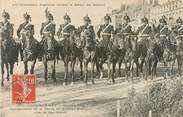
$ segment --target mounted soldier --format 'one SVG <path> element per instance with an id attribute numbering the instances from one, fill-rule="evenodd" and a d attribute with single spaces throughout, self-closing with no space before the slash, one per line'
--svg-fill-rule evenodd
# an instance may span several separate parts
<path id="1" fill-rule="evenodd" d="M 138 47 L 138 52 L 135 54 L 138 54 L 138 58 L 141 60 L 139 64 L 141 74 L 143 71 L 143 66 L 144 62 L 147 63 L 146 59 L 145 61 L 147 54 L 147 52 L 149 47 L 149 43 L 151 39 L 152 33 L 152 29 L 150 25 L 149 26 L 149 22 L 148 20 L 145 16 L 141 19 L 142 25 L 137 29 L 136 33 L 138 37 L 137 43 Z M 147 73 L 147 72 L 148 71 L 144 72 Z"/>
<path id="2" fill-rule="evenodd" d="M 64 19 L 65 23 L 60 25 L 59 29 L 57 33 L 58 38 L 62 40 L 65 39 L 66 39 L 71 36 L 72 31 L 76 30 L 75 29 L 75 27 L 71 24 L 71 20 L 70 16 L 66 13 L 64 17 Z"/>
<path id="3" fill-rule="evenodd" d="M 41 30 L 40 29 L 40 34 L 42 38 L 41 42 L 40 43 L 42 46 L 45 42 L 46 44 L 46 39 L 49 38 L 53 39 L 53 40 L 56 44 L 56 40 L 54 38 L 56 28 L 56 24 L 54 23 L 54 19 L 52 14 L 48 11 L 48 9 L 45 10 L 46 22 L 42 23 Z M 40 55 L 39 59 L 41 62 L 42 58 L 41 55 Z"/>
<path id="4" fill-rule="evenodd" d="M 162 50 L 164 50 L 168 39 L 169 37 L 169 32 L 170 34 L 169 28 L 166 21 L 166 17 L 165 16 L 161 16 L 163 17 L 159 20 L 160 23 L 157 28 L 156 30 L 160 40 Z"/>
<path id="5" fill-rule="evenodd" d="M 175 35 L 176 33 L 176 39 L 175 37 L 176 41 L 176 54 L 177 58 L 178 66 L 179 75 L 182 76 L 183 72 L 182 69 L 183 61 L 182 63 L 183 59 L 183 20 L 179 17 L 176 21 L 176 25 L 174 29 Z"/>
<path id="6" fill-rule="evenodd" d="M 6 38 L 9 44 L 13 44 L 13 46 L 17 46 L 17 45 L 14 39 L 13 40 L 13 35 L 14 29 L 13 26 L 15 25 L 9 22 L 10 17 L 9 13 L 4 10 L 3 11 L 2 16 L 3 20 L 4 21 L 0 22 L 0 28 L 2 32 L 4 32 L 5 39 L 4 37 L 5 40 Z M 18 57 L 18 51 L 17 49 L 16 54 Z M 16 62 L 18 62 L 18 58 L 16 58 Z"/>
<path id="7" fill-rule="evenodd" d="M 146 17 L 144 17 L 141 19 L 142 25 L 139 27 L 138 28 L 136 32 L 137 35 L 138 33 L 138 42 L 143 43 L 141 44 L 145 44 L 142 42 L 146 42 L 144 41 L 147 40 L 151 38 L 152 30 L 151 26 L 149 25 L 148 20 Z"/>
<path id="8" fill-rule="evenodd" d="M 86 37 L 87 36 L 91 39 L 88 41 L 91 41 L 86 43 L 87 45 L 85 46 L 95 45 L 96 41 L 95 40 L 95 34 L 94 29 L 92 24 L 91 26 L 91 20 L 87 14 L 84 18 L 83 16 L 84 23 L 85 24 L 79 27 L 79 31 L 81 32 L 81 38 L 83 35 L 84 37 L 84 33 L 88 35 L 85 35 Z M 83 46 L 83 42 L 81 45 Z"/>
<path id="9" fill-rule="evenodd" d="M 107 49 L 107 51 L 109 51 L 110 45 L 110 41 L 113 40 L 114 34 L 114 29 L 113 25 L 109 24 L 112 22 L 111 18 L 107 13 L 106 16 L 104 18 L 105 23 L 101 25 L 100 26 L 99 31 L 98 29 L 97 35 L 99 39 L 100 43 L 99 44 L 100 47 L 103 47 Z"/>
<path id="10" fill-rule="evenodd" d="M 124 40 L 124 43 L 122 43 L 123 44 L 125 44 L 124 46 L 128 46 L 129 45 L 126 45 L 126 42 L 128 42 L 131 37 L 131 36 L 133 32 L 132 31 L 132 27 L 130 24 L 129 26 L 130 18 L 127 14 L 123 17 L 124 22 L 121 27 L 120 32 L 121 33 Z M 121 45 L 121 43 L 120 42 L 120 47 Z"/>
<path id="11" fill-rule="evenodd" d="M 6 67 L 6 76 L 8 82 L 9 80 L 9 76 L 13 74 L 14 64 L 16 62 L 18 62 L 18 45 L 14 39 L 13 38 L 13 23 L 12 25 L 9 21 L 10 17 L 9 13 L 4 10 L 3 9 L 2 17 L 3 21 L 1 22 L 0 23 L 0 40 L 1 58 L 0 56 L 1 60 L 0 59 L 1 63 L 1 86 L 4 86 L 4 74 L 5 72 L 4 67 Z"/>
<path id="12" fill-rule="evenodd" d="M 23 38 L 22 35 L 23 33 L 28 32 L 29 32 L 30 36 L 30 38 L 33 42 L 34 41 L 38 43 L 38 41 L 34 39 L 34 25 L 30 23 L 31 21 L 31 17 L 28 13 L 27 15 L 27 12 L 23 15 L 24 19 L 24 23 L 20 24 L 18 30 L 17 31 L 17 35 L 19 39 L 22 38 Z M 23 48 L 25 47 L 22 47 L 26 45 L 21 45 L 24 43 L 21 43 L 20 54 L 21 56 L 21 60 L 23 60 Z M 20 41 L 24 41 L 26 40 L 22 40 Z"/>

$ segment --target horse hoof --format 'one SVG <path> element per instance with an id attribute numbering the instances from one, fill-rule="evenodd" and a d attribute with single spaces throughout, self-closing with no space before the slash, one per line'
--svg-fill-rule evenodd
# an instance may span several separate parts
<path id="1" fill-rule="evenodd" d="M 71 86 L 74 86 L 74 82 L 71 82 Z"/>
<path id="2" fill-rule="evenodd" d="M 7 78 L 7 81 L 9 81 L 9 78 Z"/>
<path id="3" fill-rule="evenodd" d="M 63 86 L 66 86 L 66 84 L 67 83 L 63 82 Z"/>
<path id="4" fill-rule="evenodd" d="M 92 84 L 95 84 L 94 80 L 92 80 Z"/>

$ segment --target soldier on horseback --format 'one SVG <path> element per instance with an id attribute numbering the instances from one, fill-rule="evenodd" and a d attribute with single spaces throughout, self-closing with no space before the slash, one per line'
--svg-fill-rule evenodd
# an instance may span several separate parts
<path id="1" fill-rule="evenodd" d="M 159 20 L 160 23 L 157 28 L 156 30 L 158 35 L 159 35 L 159 37 L 161 45 L 161 49 L 164 50 L 167 42 L 167 40 L 169 37 L 169 28 L 166 21 L 166 17 L 165 16 L 161 16 L 163 17 Z"/>
<path id="2" fill-rule="evenodd" d="M 75 27 L 71 24 L 71 18 L 70 18 L 68 14 L 67 16 L 67 12 L 64 17 L 64 19 L 65 23 L 60 25 L 59 29 L 57 33 L 58 38 L 61 39 L 68 39 L 66 38 L 70 37 L 71 34 L 74 29 L 75 31 Z"/>
<path id="3" fill-rule="evenodd" d="M 80 26 L 79 29 L 80 32 L 84 33 L 88 32 L 87 35 L 91 40 L 92 38 L 92 40 L 91 44 L 95 44 L 96 43 L 95 38 L 95 34 L 94 29 L 92 24 L 91 26 L 91 20 L 87 14 L 83 19 L 84 21 L 84 25 Z M 87 43 L 87 44 L 91 45 L 88 43 Z M 81 44 L 82 46 L 84 45 L 82 44 Z"/>
<path id="4" fill-rule="evenodd" d="M 129 26 L 130 18 L 127 14 L 123 17 L 124 21 L 124 22 L 121 27 L 120 32 L 123 36 L 123 39 L 126 41 L 128 41 L 130 38 L 132 34 L 132 27 L 130 24 Z"/>
<path id="5" fill-rule="evenodd" d="M 13 27 L 14 25 L 13 24 L 9 22 L 10 17 L 9 13 L 4 10 L 3 11 L 2 16 L 3 20 L 4 21 L 0 22 L 0 28 L 3 33 L 4 31 L 4 34 L 5 38 L 3 39 L 8 39 L 6 41 L 11 45 L 12 44 L 15 48 L 17 45 L 14 39 L 13 38 L 13 34 L 14 28 Z M 16 54 L 17 58 L 15 58 L 17 63 L 18 61 L 18 49 L 15 54 Z M 3 41 L 2 39 L 1 41 Z"/>
<path id="6" fill-rule="evenodd" d="M 36 41 L 38 44 L 37 40 L 34 39 L 34 26 L 35 25 L 31 24 L 30 25 L 31 17 L 28 13 L 27 15 L 27 12 L 23 15 L 24 19 L 24 23 L 20 24 L 18 30 L 17 29 L 17 34 L 18 38 L 23 38 L 21 37 L 23 33 L 28 32 L 29 32 L 30 36 L 30 38 L 32 41 Z M 25 47 L 22 47 L 26 45 L 21 45 L 20 50 L 21 60 L 23 60 L 23 48 Z M 25 40 L 20 40 L 23 41 Z M 21 44 L 23 44 L 22 42 Z"/>
<path id="7" fill-rule="evenodd" d="M 113 25 L 109 24 L 112 22 L 111 18 L 107 13 L 106 16 L 104 18 L 105 23 L 101 25 L 100 26 L 99 31 L 98 29 L 97 35 L 99 39 L 100 43 L 99 46 L 103 47 L 107 49 L 107 51 L 109 51 L 109 47 L 110 45 L 109 44 L 112 39 L 113 41 L 114 33 L 114 29 Z"/>
<path id="8" fill-rule="evenodd" d="M 149 24 L 148 20 L 145 16 L 141 19 L 142 25 L 137 29 L 136 33 L 138 36 L 138 50 L 139 48 L 138 57 L 139 57 L 141 61 L 139 65 L 140 65 L 140 71 L 142 74 L 143 68 L 144 61 L 146 63 L 147 63 L 146 59 L 148 47 L 149 47 L 149 42 L 151 38 L 152 30 L 151 26 Z"/>
<path id="9" fill-rule="evenodd" d="M 56 27 L 55 23 L 52 21 L 54 20 L 53 16 L 48 10 L 47 8 L 45 11 L 46 16 L 45 14 L 46 18 L 46 22 L 42 23 L 41 30 L 40 29 L 40 34 L 42 38 L 41 42 L 40 43 L 41 45 L 45 45 L 43 44 L 46 43 L 46 38 L 49 37 L 56 43 L 56 40 L 54 38 Z M 38 59 L 41 61 L 42 59 L 42 55 L 40 55 Z M 42 49 L 43 51 L 43 48 Z M 58 59 L 58 56 L 57 57 Z"/>
<path id="10" fill-rule="evenodd" d="M 176 21 L 177 25 L 175 26 L 174 31 L 176 35 L 175 39 L 176 37 L 176 54 L 177 58 L 178 66 L 179 75 L 181 76 L 183 72 L 182 71 L 182 67 L 183 61 L 182 63 L 183 59 L 183 20 L 179 17 Z"/>

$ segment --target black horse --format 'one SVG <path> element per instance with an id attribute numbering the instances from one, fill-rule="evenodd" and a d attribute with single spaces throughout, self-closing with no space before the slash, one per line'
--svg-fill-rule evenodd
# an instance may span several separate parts
<path id="1" fill-rule="evenodd" d="M 51 80 L 52 78 L 55 83 L 56 81 L 56 71 L 55 66 L 57 58 L 58 60 L 59 52 L 59 47 L 58 43 L 50 33 L 48 32 L 49 33 L 44 33 L 44 37 L 41 43 L 42 47 L 41 51 L 43 60 L 44 68 L 44 77 L 46 82 L 48 78 L 48 62 L 51 62 L 51 69 L 52 71 L 51 76 Z"/>
<path id="2" fill-rule="evenodd" d="M 71 84 L 73 85 L 75 80 L 74 77 L 74 71 L 75 65 L 77 61 L 78 60 L 79 60 L 81 71 L 80 77 L 81 76 L 82 78 L 82 70 L 83 66 L 82 64 L 83 56 L 83 52 L 81 46 L 80 31 L 79 32 L 76 28 L 76 30 L 72 31 L 71 35 L 67 38 L 63 39 L 65 40 L 60 41 L 60 54 L 64 63 L 65 71 L 65 73 L 63 85 L 67 85 L 68 71 L 68 66 L 70 61 L 71 65 L 71 68 L 72 82 Z"/>
<path id="3" fill-rule="evenodd" d="M 1 86 L 4 86 L 4 66 L 6 66 L 7 72 L 7 81 L 9 81 L 9 74 L 12 75 L 13 73 L 14 63 L 17 62 L 18 58 L 18 43 L 15 42 L 15 40 L 7 38 L 6 31 L 5 33 L 2 29 L 0 32 L 1 48 L 1 76 L 2 74 Z M 10 70 L 9 68 L 10 65 Z"/>
<path id="4" fill-rule="evenodd" d="M 22 47 L 23 52 L 22 50 L 23 54 L 22 53 L 23 57 L 24 68 L 25 68 L 24 74 L 28 74 L 29 70 L 28 72 L 28 62 L 30 61 L 32 62 L 30 72 L 30 74 L 34 74 L 34 69 L 36 62 L 36 60 L 39 55 L 40 45 L 39 47 L 39 42 L 30 35 L 30 31 L 23 31 L 22 30 L 20 39 L 22 43 L 22 45 L 23 49 Z"/>

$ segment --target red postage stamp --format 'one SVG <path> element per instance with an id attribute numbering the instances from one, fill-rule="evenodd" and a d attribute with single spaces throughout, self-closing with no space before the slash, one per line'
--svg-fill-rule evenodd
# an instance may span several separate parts
<path id="1" fill-rule="evenodd" d="M 36 79 L 35 75 L 13 75 L 12 80 L 12 102 L 13 104 L 22 103 L 34 103 L 36 98 L 35 95 L 36 95 L 35 92 L 36 94 L 35 90 L 36 91 L 35 87 Z"/>

